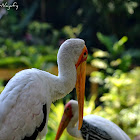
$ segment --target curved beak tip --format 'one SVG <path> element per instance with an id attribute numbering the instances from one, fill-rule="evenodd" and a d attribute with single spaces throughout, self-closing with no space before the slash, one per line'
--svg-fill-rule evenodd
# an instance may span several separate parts
<path id="1" fill-rule="evenodd" d="M 66 128 L 70 121 L 69 117 L 64 113 L 62 117 L 61 121 L 59 125 L 55 139 L 55 140 L 59 140 L 59 139 L 61 136 L 65 128 Z"/>

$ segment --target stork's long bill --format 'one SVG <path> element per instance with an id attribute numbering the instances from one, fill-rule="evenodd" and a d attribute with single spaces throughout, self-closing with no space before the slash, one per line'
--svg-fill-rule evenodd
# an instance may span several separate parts
<path id="1" fill-rule="evenodd" d="M 79 131 L 82 125 L 83 119 L 83 115 L 84 101 L 85 91 L 85 87 L 86 71 L 86 62 L 88 54 L 88 52 L 86 46 L 84 46 L 83 50 L 80 56 L 76 65 L 77 73 L 76 89 L 78 103 L 79 113 L 79 125 L 78 127 Z"/>
<path id="2" fill-rule="evenodd" d="M 72 117 L 73 117 L 71 104 L 68 102 L 65 107 L 63 115 L 61 121 L 59 125 L 55 139 L 55 140 L 59 140 L 59 139 L 61 136 L 63 132 L 68 125 Z"/>

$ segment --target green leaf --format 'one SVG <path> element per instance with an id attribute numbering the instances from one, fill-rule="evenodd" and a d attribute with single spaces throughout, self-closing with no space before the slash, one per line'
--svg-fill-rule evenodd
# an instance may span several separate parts
<path id="1" fill-rule="evenodd" d="M 113 53 L 113 48 L 112 48 L 114 43 L 110 37 L 106 36 L 99 32 L 97 33 L 97 37 L 102 44 L 104 44 L 110 53 Z"/>
<path id="2" fill-rule="evenodd" d="M 125 36 L 123 37 L 117 42 L 113 45 L 113 50 L 115 54 L 116 55 L 121 53 L 124 49 L 124 43 L 127 42 L 128 38 Z"/>

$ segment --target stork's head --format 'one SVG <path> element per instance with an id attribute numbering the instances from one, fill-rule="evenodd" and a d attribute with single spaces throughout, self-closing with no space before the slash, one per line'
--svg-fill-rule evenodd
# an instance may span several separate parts
<path id="1" fill-rule="evenodd" d="M 73 121 L 78 119 L 78 112 L 77 114 L 78 109 L 78 105 L 77 101 L 73 100 L 70 100 L 65 106 L 64 112 L 59 126 L 58 129 L 55 139 L 55 140 L 59 140 L 59 139 L 63 132 L 66 127 L 68 126 L 69 122 L 73 120 Z"/>
<path id="2" fill-rule="evenodd" d="M 72 58 L 71 61 L 73 61 L 78 68 L 79 61 L 78 63 L 79 56 L 81 55 L 81 54 L 83 50 L 83 48 L 85 52 L 82 53 L 86 53 L 83 55 L 87 55 L 87 47 L 86 49 L 84 40 L 76 38 L 76 39 L 71 38 L 73 39 L 68 39 L 63 43 L 62 44 L 60 47 L 58 54 L 58 60 L 57 58 L 58 62 L 61 58 L 59 57 L 62 57 L 66 55 L 66 56 L 70 56 Z M 83 60 L 85 59 L 81 60 L 81 61 L 85 61 Z M 85 57 L 86 59 L 86 56 Z"/>
<path id="3" fill-rule="evenodd" d="M 69 39 L 65 41 L 61 46 L 58 53 L 58 62 L 64 55 L 68 57 L 69 57 L 70 60 L 68 61 L 73 61 L 75 68 L 77 72 L 76 86 L 76 90 L 78 102 L 79 112 L 79 124 L 78 129 L 80 129 L 82 125 L 83 119 L 83 113 L 84 103 L 85 87 L 86 70 L 86 62 L 88 54 L 87 48 L 86 48 L 84 40 L 80 39 Z"/>

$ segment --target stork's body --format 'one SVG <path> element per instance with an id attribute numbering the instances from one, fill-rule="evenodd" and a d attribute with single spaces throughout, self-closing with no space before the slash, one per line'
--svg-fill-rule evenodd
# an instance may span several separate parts
<path id="1" fill-rule="evenodd" d="M 16 74 L 8 83 L 3 91 L 0 96 L 0 140 L 25 140 L 30 139 L 34 140 L 38 137 L 39 139 L 46 135 L 47 131 L 47 125 L 50 108 L 52 102 L 63 97 L 67 94 L 71 92 L 75 86 L 77 78 L 76 65 L 83 50 L 87 52 L 85 45 L 83 40 L 79 39 L 71 39 L 64 42 L 61 46 L 59 50 L 57 60 L 58 58 L 58 63 L 59 75 L 55 76 L 47 72 L 36 69 L 30 69 L 24 70 Z M 86 59 L 85 60 L 79 63 L 83 63 Z M 87 59 L 87 54 L 86 57 Z"/>
<path id="2" fill-rule="evenodd" d="M 67 130 L 70 135 L 77 138 L 84 140 L 130 140 L 130 139 L 124 131 L 114 123 L 102 117 L 94 115 L 90 115 L 84 116 L 83 121 L 83 122 L 82 126 L 80 130 L 78 130 L 78 112 L 77 114 L 78 109 L 78 105 L 77 101 L 72 100 L 66 104 L 65 109 L 63 116 L 63 117 L 59 126 L 58 133 L 57 131 L 56 139 L 54 140 L 58 140 L 60 137 L 64 129 L 67 127 Z"/>

